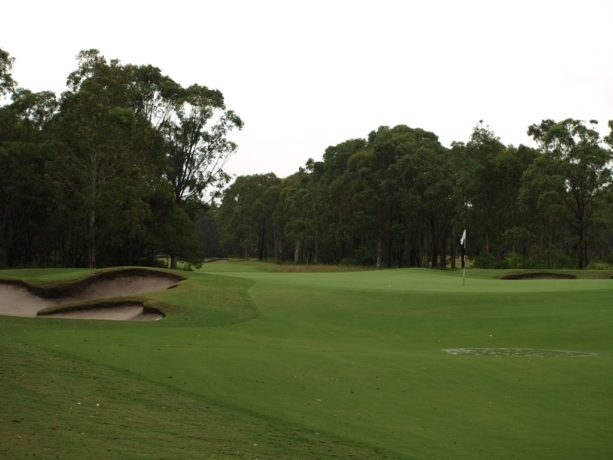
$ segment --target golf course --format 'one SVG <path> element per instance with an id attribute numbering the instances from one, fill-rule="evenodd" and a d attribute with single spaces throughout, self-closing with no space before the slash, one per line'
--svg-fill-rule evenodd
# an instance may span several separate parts
<path id="1" fill-rule="evenodd" d="M 159 271 L 178 282 L 168 289 L 117 297 L 161 312 L 155 321 L 120 321 L 34 317 L 0 316 L 0 458 L 330 458 L 605 459 L 613 457 L 613 303 L 613 282 L 608 271 L 576 271 L 580 279 L 501 280 L 510 271 L 470 269 L 464 287 L 460 271 L 416 269 L 340 272 L 282 272 L 273 264 L 249 261 L 218 261 L 189 272 Z M 19 282 L 37 292 L 78 283 L 109 270 L 65 269 L 17 269 L 0 271 L 5 286 Z M 82 300 L 99 308 L 113 304 L 106 300 Z"/>

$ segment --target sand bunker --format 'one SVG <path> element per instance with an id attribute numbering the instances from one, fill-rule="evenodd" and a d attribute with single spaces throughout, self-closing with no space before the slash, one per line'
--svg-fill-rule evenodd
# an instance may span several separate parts
<path id="1" fill-rule="evenodd" d="M 32 317 L 36 316 L 38 311 L 44 308 L 54 305 L 55 302 L 40 297 L 30 292 L 25 287 L 4 284 L 0 284 L 0 315 L 27 317 Z"/>
<path id="2" fill-rule="evenodd" d="M 70 319 L 123 320 L 134 320 L 141 321 L 162 319 L 164 315 L 158 312 L 147 310 L 141 305 L 129 305 L 122 305 L 64 310 L 57 311 L 49 314 L 45 314 L 46 317 Z"/>
<path id="3" fill-rule="evenodd" d="M 497 357 L 536 357 L 540 358 L 547 357 L 579 357 L 594 356 L 598 353 L 583 352 L 568 350 L 555 350 L 541 349 L 519 348 L 453 348 L 451 349 L 443 349 L 442 351 L 452 355 L 492 356 Z"/>
<path id="4" fill-rule="evenodd" d="M 517 273 L 505 275 L 500 279 L 509 280 L 533 280 L 556 279 L 577 279 L 577 276 L 573 274 L 563 273 L 536 272 L 535 272 L 530 272 L 526 273 Z"/>
<path id="5" fill-rule="evenodd" d="M 72 304 L 65 309 L 40 313 L 40 315 L 60 318 L 127 320 L 158 320 L 164 315 L 153 309 L 144 307 L 142 302 L 105 302 L 98 305 L 90 301 L 98 299 L 108 299 L 164 290 L 173 287 L 184 278 L 173 274 L 141 269 L 127 269 L 122 270 L 102 272 L 78 281 L 48 286 L 34 285 L 14 280 L 0 281 L 0 315 L 27 317 L 35 317 L 45 308 L 67 304 Z M 88 301 L 87 305 L 79 306 L 78 302 Z"/>
<path id="6" fill-rule="evenodd" d="M 177 283 L 177 279 L 156 275 L 127 275 L 114 278 L 98 280 L 91 284 L 83 286 L 70 295 L 65 297 L 62 303 L 85 300 L 133 295 L 164 290 L 169 288 Z"/>

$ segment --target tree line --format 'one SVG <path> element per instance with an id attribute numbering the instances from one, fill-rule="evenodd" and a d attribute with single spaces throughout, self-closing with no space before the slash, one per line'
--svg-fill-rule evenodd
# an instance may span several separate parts
<path id="1" fill-rule="evenodd" d="M 296 173 L 282 179 L 271 173 L 241 176 L 232 181 L 223 169 L 226 160 L 237 148 L 227 135 L 243 126 L 242 120 L 225 106 L 222 93 L 199 84 L 183 87 L 152 65 L 133 65 L 107 59 L 94 49 L 80 52 L 75 70 L 67 76 L 67 89 L 59 96 L 49 91 L 35 92 L 19 87 L 12 77 L 13 58 L 0 48 L 0 172 L 0 267 L 41 266 L 101 266 L 157 263 L 161 255 L 169 257 L 174 268 L 178 259 L 199 264 L 205 257 L 234 256 L 297 263 L 341 263 L 383 267 L 455 267 L 459 236 L 468 229 L 468 253 L 479 267 L 586 267 L 600 263 L 613 264 L 613 197 L 611 181 L 613 134 L 601 138 L 594 121 L 544 120 L 527 128 L 537 147 L 504 145 L 492 130 L 478 123 L 467 142 L 455 142 L 447 149 L 434 133 L 406 126 L 380 127 L 361 139 L 351 139 L 326 149 L 321 161 L 308 160 Z"/>
<path id="2" fill-rule="evenodd" d="M 160 255 L 168 256 L 174 268 L 179 258 L 198 264 L 204 256 L 196 231 L 198 216 L 231 178 L 223 171 L 224 162 L 237 146 L 227 138 L 229 131 L 242 128 L 242 120 L 225 106 L 222 93 L 199 84 L 183 87 L 152 65 L 133 65 L 107 59 L 96 50 L 85 50 L 78 54 L 77 68 L 67 76 L 67 88 L 59 97 L 51 91 L 35 92 L 18 87 L 12 76 L 13 57 L 0 48 L 0 134 L 0 267 L 41 266 L 101 266 L 157 263 Z"/>
<path id="3" fill-rule="evenodd" d="M 468 238 L 467 249 L 476 266 L 498 268 L 543 267 L 587 268 L 590 263 L 613 263 L 613 198 L 611 182 L 613 134 L 601 139 L 594 120 L 587 123 L 573 119 L 559 121 L 547 120 L 529 126 L 528 131 L 538 147 L 504 145 L 491 129 L 478 123 L 467 142 L 453 142 L 450 148 L 443 147 L 434 133 L 406 126 L 380 127 L 363 139 L 352 139 L 326 149 L 322 161 L 310 160 L 290 177 L 280 178 L 271 173 L 238 177 L 224 192 L 220 203 L 212 208 L 207 218 L 209 231 L 204 242 L 220 254 L 298 263 L 342 263 L 381 267 L 410 267 L 455 268 L 460 235 L 467 228 Z"/>

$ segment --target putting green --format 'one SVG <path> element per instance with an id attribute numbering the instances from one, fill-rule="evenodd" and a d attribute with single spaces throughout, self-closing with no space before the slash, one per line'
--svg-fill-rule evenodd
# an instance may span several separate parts
<path id="1" fill-rule="evenodd" d="M 422 270 L 391 270 L 344 273 L 274 273 L 269 266 L 245 262 L 207 265 L 177 288 L 150 296 L 165 306 L 166 320 L 154 323 L 66 322 L 52 319 L 0 318 L 0 355 L 17 383 L 44 371 L 44 365 L 15 364 L 18 347 L 38 351 L 60 359 L 67 370 L 56 377 L 94 401 L 94 392 L 102 407 L 114 406 L 113 416 L 96 411 L 98 433 L 89 435 L 88 447 L 112 437 L 119 423 L 116 412 L 135 405 L 151 436 L 126 426 L 124 435 L 152 455 L 174 457 L 182 455 L 177 445 L 184 445 L 183 456 L 265 458 L 528 458 L 612 458 L 613 448 L 608 438 L 613 426 L 613 281 L 596 279 L 507 281 L 490 278 L 492 272 L 470 272 L 464 289 L 459 273 Z M 26 409 L 49 414 L 75 398 L 38 390 L 29 383 L 27 398 L 12 397 L 8 408 L 0 409 L 0 445 L 14 458 L 19 451 L 11 437 L 19 429 L 22 436 L 42 437 L 50 452 L 57 452 L 67 445 L 54 441 L 59 436 L 54 430 L 34 435 L 35 422 L 18 413 Z M 569 350 L 598 354 L 585 359 L 567 355 L 544 359 L 491 356 L 455 356 L 442 349 L 500 349 Z M 82 366 L 87 372 L 102 373 L 107 385 L 132 385 L 161 397 L 159 405 L 117 396 L 100 388 L 83 376 L 70 379 L 72 366 Z M 208 437 L 161 416 L 163 399 L 195 427 L 209 427 Z M 109 446 L 115 456 L 130 455 L 126 443 Z M 74 440 L 74 452 L 91 452 Z M 171 432 L 175 441 L 155 441 L 156 433 L 167 440 Z M 18 393 L 12 388 L 0 388 L 4 394 Z M 154 422 L 159 415 L 165 422 L 161 426 Z M 48 276 L 38 271 L 25 276 Z M 23 416 L 20 424 L 9 421 Z"/>

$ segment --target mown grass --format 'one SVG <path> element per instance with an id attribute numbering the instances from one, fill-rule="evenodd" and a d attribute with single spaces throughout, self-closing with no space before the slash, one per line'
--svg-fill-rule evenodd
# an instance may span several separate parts
<path id="1" fill-rule="evenodd" d="M 312 264 L 277 264 L 273 271 L 285 273 L 320 273 L 349 272 L 363 271 L 372 270 L 373 268 L 361 266 L 347 265 Z"/>
<path id="2" fill-rule="evenodd" d="M 207 400 L 201 396 L 178 391 L 166 382 L 151 382 L 124 369 L 114 369 L 68 355 L 31 346 L 0 341 L 4 368 L 1 384 L 5 397 L 0 409 L 0 456 L 7 459 L 36 457 L 69 459 L 100 458 L 340 458 L 385 455 L 359 443 L 340 440 L 322 433 L 316 433 Z"/>
<path id="3" fill-rule="evenodd" d="M 612 458 L 613 446 L 608 437 L 613 427 L 613 314 L 611 279 L 506 281 L 495 279 L 501 272 L 471 271 L 464 288 L 460 273 L 423 270 L 389 270 L 348 273 L 275 273 L 266 265 L 245 262 L 207 264 L 177 288 L 146 296 L 167 306 L 165 320 L 151 323 L 14 318 L 0 317 L 0 358 L 3 368 L 0 391 L 12 398 L 0 419 L 1 445 L 7 457 L 50 456 L 72 451 L 96 457 L 305 458 L 537 458 L 541 459 Z M 591 357 L 537 358 L 447 355 L 442 348 L 497 347 L 574 350 L 599 353 Z M 82 412 L 87 431 L 101 430 L 92 441 L 67 428 L 76 412 L 61 409 L 64 402 L 81 393 L 107 395 L 103 405 L 114 407 L 114 412 Z M 128 425 L 124 441 L 114 444 L 121 425 Z M 132 389 L 133 399 L 123 392 L 115 398 L 112 388 Z M 46 426 L 46 418 L 65 428 L 61 433 Z M 20 398 L 19 386 L 41 385 L 39 390 L 28 389 Z M 13 437 L 20 428 L 31 444 Z M 213 428 L 211 436 L 201 433 Z"/>

